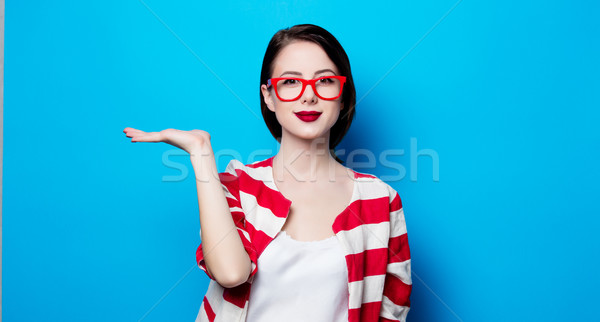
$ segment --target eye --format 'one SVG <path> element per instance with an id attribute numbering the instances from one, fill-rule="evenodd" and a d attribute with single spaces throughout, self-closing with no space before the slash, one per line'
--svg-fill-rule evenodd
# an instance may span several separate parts
<path id="1" fill-rule="evenodd" d="M 298 83 L 298 81 L 294 79 L 286 79 L 281 83 L 284 85 L 294 85 Z"/>
<path id="2" fill-rule="evenodd" d="M 335 79 L 333 78 L 323 78 L 319 79 L 318 83 L 324 85 L 326 85 L 334 83 Z"/>

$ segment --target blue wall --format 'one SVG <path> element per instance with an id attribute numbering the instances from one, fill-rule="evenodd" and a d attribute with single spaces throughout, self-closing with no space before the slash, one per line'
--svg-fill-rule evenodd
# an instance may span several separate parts
<path id="1" fill-rule="evenodd" d="M 600 145 L 599 118 L 599 4 L 591 1 L 501 1 L 482 3 L 475 1 L 406 1 L 383 4 L 307 1 L 211 2 L 146 0 L 142 1 L 42 2 L 8 1 L 6 5 L 3 215 L 3 317 L 5 321 L 188 321 L 194 319 L 209 280 L 194 264 L 199 228 L 194 180 L 168 164 L 192 171 L 188 157 L 164 144 L 130 143 L 121 132 L 126 125 L 146 130 L 202 128 L 211 133 L 222 171 L 229 156 L 238 155 L 244 162 L 276 152 L 277 146 L 259 116 L 258 83 L 262 55 L 272 34 L 283 27 L 306 22 L 322 25 L 338 37 L 350 56 L 360 101 L 355 122 L 341 148 L 348 152 L 367 148 L 377 158 L 377 167 L 358 170 L 384 176 L 403 198 L 413 259 L 414 296 L 409 321 L 591 321 L 596 315 L 598 279 L 598 194 Z M 367 161 L 366 149 L 354 161 Z"/>

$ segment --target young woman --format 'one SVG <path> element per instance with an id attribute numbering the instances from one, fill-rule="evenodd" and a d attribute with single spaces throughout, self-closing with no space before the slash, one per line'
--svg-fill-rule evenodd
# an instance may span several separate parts
<path id="1" fill-rule="evenodd" d="M 197 252 L 198 265 L 212 278 L 196 321 L 246 321 L 251 322 L 292 321 L 405 321 L 409 309 L 411 288 L 410 259 L 404 216 L 400 197 L 391 187 L 374 176 L 356 172 L 343 166 L 332 152 L 349 128 L 355 112 L 355 90 L 348 57 L 338 41 L 328 31 L 313 25 L 298 25 L 277 32 L 270 41 L 263 62 L 260 87 L 261 108 L 264 119 L 273 136 L 281 143 L 277 155 L 245 166 L 236 160 L 231 161 L 224 173 L 218 174 L 209 134 L 201 130 L 184 131 L 169 129 L 158 132 L 149 132 L 128 128 L 123 132 L 135 142 L 164 142 L 188 151 L 196 175 L 202 242 Z"/>

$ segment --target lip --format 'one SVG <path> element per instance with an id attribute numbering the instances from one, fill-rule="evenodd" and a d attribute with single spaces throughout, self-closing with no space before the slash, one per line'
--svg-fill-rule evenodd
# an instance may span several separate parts
<path id="1" fill-rule="evenodd" d="M 298 112 L 295 112 L 295 115 L 301 120 L 305 122 L 312 122 L 318 119 L 322 113 L 323 112 L 311 111 L 302 111 Z"/>

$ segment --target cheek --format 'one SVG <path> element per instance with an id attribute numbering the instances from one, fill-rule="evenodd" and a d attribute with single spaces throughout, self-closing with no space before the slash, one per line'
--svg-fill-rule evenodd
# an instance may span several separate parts
<path id="1" fill-rule="evenodd" d="M 343 108 L 343 104 L 339 103 L 335 105 L 332 110 L 332 117 L 333 121 L 332 125 L 336 123 L 339 118 L 343 113 L 344 112 L 342 108 Z"/>
<path id="2" fill-rule="evenodd" d="M 280 123 L 281 125 L 282 120 L 283 120 L 291 115 L 291 111 L 293 110 L 293 101 L 292 103 L 279 101 L 280 100 L 273 100 L 272 103 L 271 108 L 272 106 L 272 111 L 274 112 L 277 119 Z"/>

